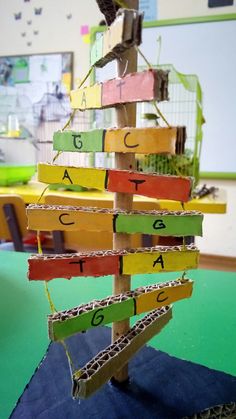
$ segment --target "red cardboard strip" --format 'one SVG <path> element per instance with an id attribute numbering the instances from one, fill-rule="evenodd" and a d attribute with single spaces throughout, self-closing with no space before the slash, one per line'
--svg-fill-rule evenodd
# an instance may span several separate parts
<path id="1" fill-rule="evenodd" d="M 167 90 L 168 80 L 168 72 L 152 70 L 148 70 L 140 73 L 132 73 L 122 78 L 113 79 L 108 81 L 103 84 L 102 93 L 102 106 L 104 107 L 111 106 L 115 104 L 147 101 L 158 100 L 156 101 L 168 100 L 168 94 Z"/>
<path id="2" fill-rule="evenodd" d="M 111 192 L 117 192 L 137 194 L 160 199 L 176 200 L 178 201 L 185 202 L 190 199 L 192 183 L 191 178 L 187 178 L 174 176 L 151 174 L 150 173 L 146 174 L 139 172 L 135 172 L 119 170 L 116 170 L 108 170 L 108 177 L 107 190 Z"/>

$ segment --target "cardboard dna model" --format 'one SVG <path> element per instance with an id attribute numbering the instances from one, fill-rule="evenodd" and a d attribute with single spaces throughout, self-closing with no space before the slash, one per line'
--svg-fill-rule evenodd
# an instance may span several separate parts
<path id="1" fill-rule="evenodd" d="M 54 341 L 61 341 L 75 334 L 112 322 L 116 324 L 137 314 L 148 313 L 131 328 L 121 335 L 81 369 L 73 372 L 73 396 L 85 398 L 89 396 L 108 380 L 116 374 L 146 342 L 159 332 L 171 320 L 172 314 L 171 303 L 191 296 L 193 281 L 184 277 L 167 282 L 151 285 L 120 293 L 63 311 L 56 312 L 48 316 L 49 337 Z M 129 275 L 181 271 L 197 268 L 199 253 L 195 246 L 184 244 L 180 246 L 159 246 L 134 249 L 126 248 L 82 253 L 50 255 L 34 255 L 29 258 L 29 279 L 47 281 L 57 278 L 66 278 L 86 276 L 102 277 L 108 275 L 115 275 L 122 282 L 126 282 Z M 28 227 L 33 230 L 87 231 L 108 232 L 129 235 L 135 233 L 166 236 L 189 236 L 202 235 L 202 214 L 195 211 L 134 211 L 123 208 L 107 209 L 54 205 L 30 205 L 27 210 L 28 218 Z M 192 178 L 145 173 L 129 170 L 59 166 L 55 164 L 38 164 L 38 180 L 47 184 L 81 185 L 85 187 L 132 195 L 136 194 L 156 198 L 186 202 L 191 198 Z M 174 154 L 181 127 L 161 127 L 141 129 L 126 126 L 114 129 L 79 132 L 68 130 L 55 132 L 53 140 L 55 150 L 80 152 L 109 151 L 119 153 L 141 153 L 145 154 L 166 153 Z M 148 70 L 140 73 L 134 73 L 98 84 L 76 90 L 71 92 L 71 108 L 80 110 L 101 108 L 140 101 L 160 101 L 168 99 L 168 72 Z M 141 16 L 134 10 L 121 10 L 113 23 L 95 43 L 92 50 L 92 64 L 102 66 L 125 50 L 140 42 L 140 28 Z"/>

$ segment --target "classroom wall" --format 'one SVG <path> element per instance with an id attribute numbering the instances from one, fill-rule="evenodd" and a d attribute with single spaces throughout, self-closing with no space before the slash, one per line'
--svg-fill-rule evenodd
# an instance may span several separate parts
<path id="1" fill-rule="evenodd" d="M 96 26 L 103 17 L 98 10 L 95 0 L 88 0 L 84 1 L 74 0 L 67 1 L 61 0 L 42 0 L 36 4 L 33 0 L 25 2 L 21 0 L 14 0 L 8 1 L 0 0 L 0 25 L 1 29 L 0 46 L 0 55 L 10 55 L 50 52 L 69 51 L 74 51 L 74 78 L 82 78 L 89 69 L 89 44 L 85 43 L 80 31 L 82 25 Z M 236 181 L 226 181 L 201 181 L 210 186 L 214 185 L 225 189 L 227 194 L 228 210 L 227 215 L 206 215 L 204 223 L 204 238 L 197 239 L 197 244 L 203 253 L 231 256 L 236 256 L 236 214 Z M 213 8 L 207 8 L 208 0 L 157 0 L 158 19 L 170 19 L 217 14 L 236 13 L 236 5 L 232 6 Z M 34 14 L 34 7 L 42 7 L 42 14 L 38 16 Z M 22 12 L 22 19 L 16 21 L 13 14 Z M 38 35 L 33 34 L 34 30 L 38 30 Z M 22 37 L 21 32 L 26 32 L 26 36 Z M 33 43 L 28 47 L 27 42 Z M 31 24 L 28 23 L 31 19 Z"/>
<path id="2" fill-rule="evenodd" d="M 157 0 L 158 10 L 158 19 L 174 19 L 186 17 L 206 16 L 209 15 L 236 13 L 236 4 L 232 6 L 219 7 L 209 8 L 208 5 L 208 0 Z"/>

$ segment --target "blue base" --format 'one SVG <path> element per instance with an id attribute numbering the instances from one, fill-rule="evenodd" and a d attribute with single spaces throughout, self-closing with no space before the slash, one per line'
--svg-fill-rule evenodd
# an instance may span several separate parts
<path id="1" fill-rule="evenodd" d="M 24 391 L 11 415 L 11 419 L 89 419 L 93 418 L 100 419 L 123 419 L 127 418 L 144 419 L 180 419 L 215 405 L 232 402 L 236 402 L 236 377 L 231 376 L 193 363 L 181 360 L 149 347 L 145 347 L 129 362 L 130 383 L 126 385 L 119 387 L 107 383 L 96 393 L 88 399 L 75 401 L 71 397 L 71 386 L 70 373 L 66 356 L 63 348 L 60 344 L 52 343 L 49 347 L 48 352 Z M 110 344 L 110 329 L 105 327 L 99 327 L 84 334 L 77 335 L 67 340 L 72 359 L 82 366 L 101 350 Z"/>

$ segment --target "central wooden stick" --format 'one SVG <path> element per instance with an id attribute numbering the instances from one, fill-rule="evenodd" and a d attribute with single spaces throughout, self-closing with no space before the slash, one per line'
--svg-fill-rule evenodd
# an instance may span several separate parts
<path id="1" fill-rule="evenodd" d="M 129 104 L 124 106 L 122 105 L 116 107 L 117 123 L 117 127 L 120 128 L 127 126 L 132 127 L 136 127 L 136 104 Z M 129 73 L 137 71 L 137 53 L 134 47 L 123 54 L 121 60 L 117 60 L 117 65 L 118 77 L 121 77 Z M 135 154 L 131 153 L 115 153 L 115 167 L 119 169 L 135 169 Z M 114 277 L 113 288 L 113 294 L 119 294 L 130 290 L 131 284 L 131 275 L 118 275 Z M 115 193 L 114 202 L 114 208 L 119 209 L 132 210 L 133 196 L 125 193 Z M 115 233 L 113 236 L 113 249 L 125 249 L 131 247 L 131 236 L 127 234 Z M 113 323 L 112 332 L 112 342 L 116 341 L 119 337 L 128 331 L 130 327 L 129 319 L 122 321 Z M 121 383 L 128 380 L 128 364 L 114 375 L 114 380 Z M 127 7 L 138 10 L 139 2 L 138 0 L 126 0 Z"/>

